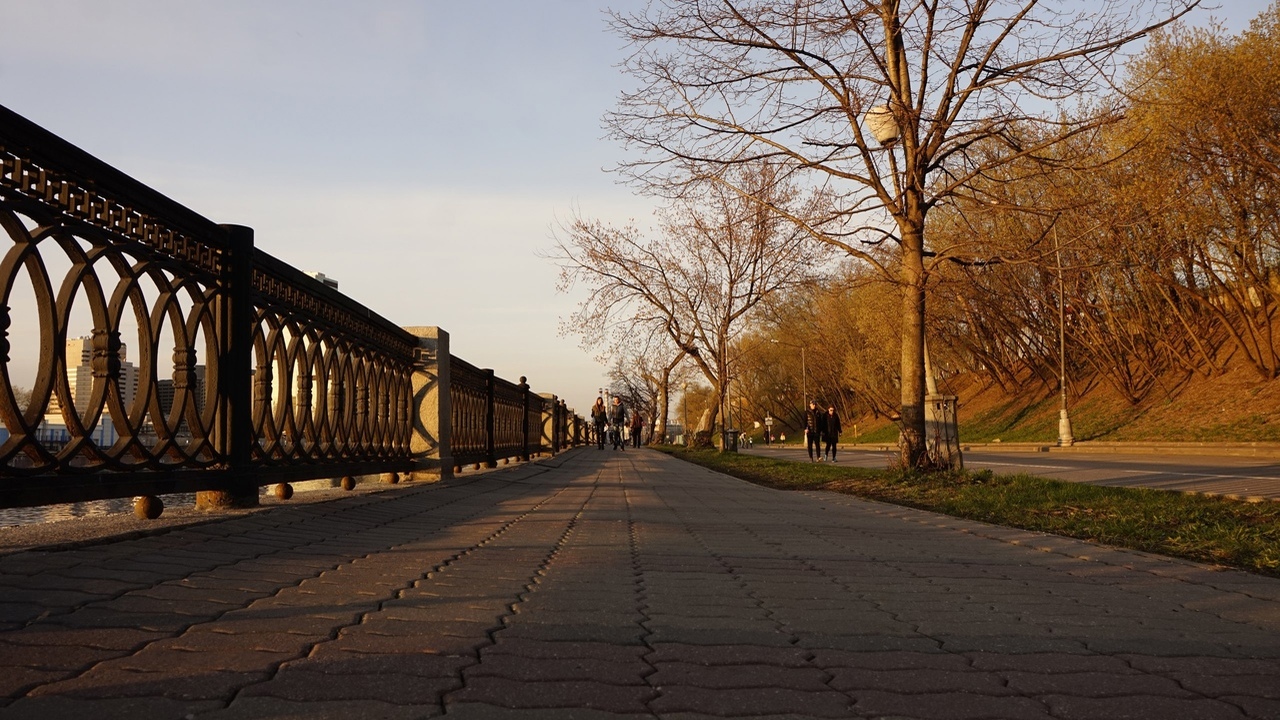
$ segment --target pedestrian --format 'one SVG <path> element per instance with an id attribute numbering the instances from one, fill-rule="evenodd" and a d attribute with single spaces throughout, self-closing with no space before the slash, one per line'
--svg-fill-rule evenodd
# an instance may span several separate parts
<path id="1" fill-rule="evenodd" d="M 609 420 L 612 432 L 613 449 L 618 449 L 625 450 L 625 441 L 622 434 L 623 430 L 626 426 L 627 413 L 620 397 L 615 396 L 613 400 L 613 407 L 611 408 Z"/>
<path id="2" fill-rule="evenodd" d="M 830 406 L 827 411 L 825 440 L 826 444 L 825 453 L 829 455 L 831 462 L 836 462 L 836 453 L 838 445 L 838 439 L 842 429 L 840 419 L 834 407 Z"/>
<path id="3" fill-rule="evenodd" d="M 641 413 L 637 410 L 632 413 L 631 422 L 631 435 L 632 443 L 634 448 L 640 448 L 644 424 L 644 419 Z"/>
<path id="4" fill-rule="evenodd" d="M 806 449 L 811 462 L 816 460 L 820 462 L 822 458 L 822 441 L 826 426 L 826 412 L 818 406 L 815 401 L 810 401 L 808 410 L 805 419 L 805 427 Z"/>
<path id="5" fill-rule="evenodd" d="M 591 409 L 591 416 L 596 438 L 597 445 L 599 450 L 603 450 L 606 426 L 608 422 L 608 413 L 602 397 L 598 397 L 593 405 Z"/>

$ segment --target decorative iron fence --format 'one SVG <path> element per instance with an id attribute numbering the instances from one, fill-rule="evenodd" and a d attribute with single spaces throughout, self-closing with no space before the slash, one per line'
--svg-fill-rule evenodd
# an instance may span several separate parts
<path id="1" fill-rule="evenodd" d="M 315 279 L 254 247 L 252 229 L 214 223 L 0 106 L 0 226 L 12 241 L 0 268 L 0 508 L 178 492 L 215 491 L 255 499 L 258 487 L 275 482 L 415 470 L 425 453 L 413 449 L 415 435 L 452 439 L 452 445 L 429 451 L 459 465 L 561 450 L 570 436 L 559 411 L 548 439 L 540 419 L 557 404 L 482 370 L 449 355 L 450 432 L 439 432 L 414 399 L 415 372 L 441 376 L 419 338 Z M 29 391 L 19 396 L 10 371 L 14 343 L 36 363 Z M 91 334 L 76 337 L 76 326 L 91 326 Z"/>

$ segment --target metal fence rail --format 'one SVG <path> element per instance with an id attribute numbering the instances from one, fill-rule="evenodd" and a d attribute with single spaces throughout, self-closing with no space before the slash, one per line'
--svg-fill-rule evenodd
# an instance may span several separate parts
<path id="1" fill-rule="evenodd" d="M 259 486 L 275 482 L 410 470 L 415 418 L 413 379 L 419 369 L 418 338 L 346 296 L 255 247 L 251 228 L 216 224 L 0 106 L 0 226 L 11 241 L 0 268 L 0 508 L 176 492 L 220 491 L 255 497 Z M 449 356 L 452 367 L 452 458 L 458 465 L 561 449 L 565 435 L 541 443 L 544 398 Z M 28 397 L 19 398 L 9 371 L 14 343 L 29 354 L 38 335 L 38 360 Z M 92 334 L 76 338 L 77 328 L 87 326 Z"/>

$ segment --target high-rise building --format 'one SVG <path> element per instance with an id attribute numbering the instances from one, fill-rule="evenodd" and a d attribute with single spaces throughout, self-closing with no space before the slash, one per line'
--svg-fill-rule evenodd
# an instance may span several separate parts
<path id="1" fill-rule="evenodd" d="M 92 367 L 93 345 L 92 336 L 83 336 L 67 340 L 65 348 L 67 368 L 67 378 L 72 400 L 76 411 L 83 412 L 88 409 L 93 388 L 93 371 Z M 127 407 L 132 403 L 137 394 L 139 379 L 139 369 L 131 362 L 127 361 L 127 345 L 122 343 L 118 354 L 120 361 L 119 386 L 122 402 Z M 46 423 L 63 423 L 61 404 L 56 394 L 51 397 L 50 404 L 46 412 Z"/>
<path id="2" fill-rule="evenodd" d="M 336 290 L 339 286 L 337 280 L 328 277 L 323 273 L 312 271 L 307 271 L 305 274 L 317 280 L 326 286 Z"/>

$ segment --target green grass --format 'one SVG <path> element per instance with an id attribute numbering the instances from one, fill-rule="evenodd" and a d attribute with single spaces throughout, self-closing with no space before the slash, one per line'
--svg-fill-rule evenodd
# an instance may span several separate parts
<path id="1" fill-rule="evenodd" d="M 795 462 L 746 454 L 659 448 L 684 460 L 758 484 L 785 490 L 826 490 L 1006 526 L 1054 534 L 1280 577 L 1280 503 L 1256 503 L 1149 489 L 1106 487 L 1066 482 L 1025 475 L 994 475 L 989 471 L 922 474 L 910 474 L 873 469 Z"/>

